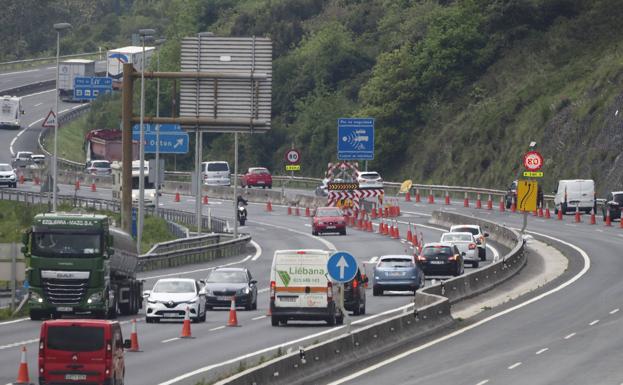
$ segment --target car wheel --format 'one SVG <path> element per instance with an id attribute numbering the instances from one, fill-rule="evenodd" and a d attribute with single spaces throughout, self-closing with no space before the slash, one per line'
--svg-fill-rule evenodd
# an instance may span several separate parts
<path id="1" fill-rule="evenodd" d="M 206 311 L 209 310 L 213 310 L 213 306 L 209 305 L 206 305 Z"/>
<path id="2" fill-rule="evenodd" d="M 279 326 L 279 319 L 277 317 L 273 316 L 271 316 L 271 324 L 274 328 L 275 327 Z"/>
<path id="3" fill-rule="evenodd" d="M 478 252 L 480 260 L 485 260 L 486 258 L 486 248 L 478 248 Z"/>
<path id="4" fill-rule="evenodd" d="M 272 185 L 268 185 L 268 188 L 271 189 L 272 189 Z"/>
<path id="5" fill-rule="evenodd" d="M 383 294 L 383 289 L 381 288 L 374 287 L 373 290 L 373 296 L 382 296 Z"/>
<path id="6" fill-rule="evenodd" d="M 342 313 L 340 316 L 336 317 L 336 324 L 339 325 L 343 325 L 344 321 L 344 316 Z"/>
<path id="7" fill-rule="evenodd" d="M 327 318 L 326 321 L 329 326 L 335 326 L 336 322 L 336 316 L 337 315 L 333 314 Z"/>
<path id="8" fill-rule="evenodd" d="M 200 322 L 205 322 L 207 317 L 207 308 L 204 308 L 204 311 L 201 317 L 200 318 Z"/>
<path id="9" fill-rule="evenodd" d="M 145 317 L 145 322 L 148 323 L 152 323 L 153 321 L 151 317 Z"/>
<path id="10" fill-rule="evenodd" d="M 362 315 L 366 314 L 366 306 L 365 302 L 364 302 L 362 307 L 360 311 L 360 315 Z"/>
<path id="11" fill-rule="evenodd" d="M 42 311 L 34 310 L 30 310 L 29 313 L 30 319 L 33 320 L 41 320 L 44 318 L 44 314 Z"/>
<path id="12" fill-rule="evenodd" d="M 474 268 L 478 268 L 479 267 L 479 263 L 480 262 L 476 261 L 472 263 L 472 267 Z"/>
<path id="13" fill-rule="evenodd" d="M 250 302 L 246 305 L 245 304 L 245 309 L 246 311 L 250 311 L 253 310 L 253 304 L 254 303 Z"/>
<path id="14" fill-rule="evenodd" d="M 357 316 L 361 314 L 360 312 L 361 308 L 360 300 L 359 302 L 358 300 L 354 307 L 353 311 L 353 315 Z"/>
<path id="15" fill-rule="evenodd" d="M 284 319 L 280 319 L 279 322 L 282 325 L 286 326 L 288 321 L 286 320 L 288 319 L 282 318 Z"/>
<path id="16" fill-rule="evenodd" d="M 346 235 L 346 230 L 345 229 L 340 231 L 340 235 Z"/>
<path id="17" fill-rule="evenodd" d="M 319 233 L 316 231 L 312 231 L 312 235 L 317 236 L 318 236 Z"/>

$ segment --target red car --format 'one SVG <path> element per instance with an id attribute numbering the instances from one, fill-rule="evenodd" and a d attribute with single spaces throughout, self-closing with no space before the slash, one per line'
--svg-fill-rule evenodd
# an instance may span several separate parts
<path id="1" fill-rule="evenodd" d="M 312 219 L 312 235 L 318 235 L 319 233 L 334 232 L 338 232 L 342 235 L 346 235 L 346 219 L 341 210 L 336 207 L 321 207 L 316 209 Z"/>
<path id="2" fill-rule="evenodd" d="M 247 187 L 256 186 L 264 188 L 268 187 L 269 189 L 272 188 L 272 177 L 268 169 L 263 167 L 251 167 L 241 178 L 241 187 Z"/>

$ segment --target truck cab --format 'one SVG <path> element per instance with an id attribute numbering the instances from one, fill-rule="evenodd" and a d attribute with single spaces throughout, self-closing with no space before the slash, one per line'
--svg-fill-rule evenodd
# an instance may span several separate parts
<path id="1" fill-rule="evenodd" d="M 155 206 L 156 188 L 154 183 L 149 178 L 149 162 L 145 161 L 144 164 L 144 206 Z M 122 167 L 121 162 L 114 161 L 111 166 L 112 172 L 112 193 L 113 199 L 121 200 L 122 182 Z M 132 163 L 132 205 L 138 205 L 140 192 L 140 161 L 135 159 Z"/>

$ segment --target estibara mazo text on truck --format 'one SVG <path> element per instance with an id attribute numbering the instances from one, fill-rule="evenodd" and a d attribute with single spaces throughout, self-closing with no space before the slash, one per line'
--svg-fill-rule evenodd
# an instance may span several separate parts
<path id="1" fill-rule="evenodd" d="M 22 251 L 27 259 L 29 266 L 27 276 L 30 286 L 29 310 L 31 319 L 35 320 L 47 317 L 56 317 L 66 314 L 87 314 L 105 318 L 114 318 L 119 314 L 136 314 L 142 306 L 142 281 L 136 279 L 138 257 L 133 251 L 134 244 L 128 235 L 120 231 L 109 227 L 109 218 L 103 215 L 63 213 L 36 214 L 31 228 L 24 233 Z M 113 238 L 117 247 L 113 250 Z"/>

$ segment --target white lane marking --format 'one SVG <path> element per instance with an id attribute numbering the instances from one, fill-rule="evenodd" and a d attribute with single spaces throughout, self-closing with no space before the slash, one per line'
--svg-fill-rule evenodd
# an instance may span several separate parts
<path id="1" fill-rule="evenodd" d="M 369 261 L 369 263 L 375 263 L 378 259 L 380 257 L 376 256 L 373 256 Z"/>
<path id="2" fill-rule="evenodd" d="M 611 314 L 611 315 L 617 313 L 619 310 L 619 308 L 617 308 L 613 310 L 608 313 Z"/>
<path id="3" fill-rule="evenodd" d="M 575 331 L 574 333 L 568 334 L 568 335 L 563 338 L 566 339 L 566 340 L 571 338 L 576 335 Z"/>
<path id="4" fill-rule="evenodd" d="M 539 355 L 549 350 L 549 348 L 544 348 L 539 350 L 534 354 Z"/>
<path id="5" fill-rule="evenodd" d="M 253 219 L 252 223 L 256 223 L 265 226 L 281 229 L 287 231 L 288 231 L 301 235 L 307 236 L 315 239 L 319 241 L 324 244 L 327 248 L 331 250 L 336 251 L 337 249 L 334 244 L 330 242 L 325 239 L 308 233 L 295 230 L 289 228 L 276 225 L 263 222 L 259 222 Z"/>
<path id="6" fill-rule="evenodd" d="M 31 69 L 33 70 L 28 70 L 13 72 L 4 73 L 0 73 L 0 76 L 5 76 L 10 75 L 21 74 L 26 73 L 40 71 L 37 69 Z"/>
<path id="7" fill-rule="evenodd" d="M 34 107 L 37 107 L 43 104 L 43 102 L 42 102 L 35 104 Z"/>
<path id="8" fill-rule="evenodd" d="M 2 350 L 6 349 L 20 346 L 37 342 L 39 341 L 39 338 L 34 338 L 36 339 L 33 339 L 17 342 L 5 345 L 0 346 L 0 350 Z"/>
<path id="9" fill-rule="evenodd" d="M 180 337 L 173 337 L 175 338 L 171 338 L 164 340 L 162 340 L 161 343 L 165 343 L 170 342 L 176 340 L 180 339 L 178 338 Z"/>
<path id="10" fill-rule="evenodd" d="M 208 330 L 210 331 L 214 331 L 222 329 L 224 329 L 226 326 L 223 325 L 223 326 L 216 327 L 211 329 Z"/>
<path id="11" fill-rule="evenodd" d="M 351 374 L 326 385 L 337 385 L 354 379 L 397 361 L 437 344 L 448 340 L 500 317 L 540 300 L 565 288 L 581 278 L 590 268 L 590 259 L 585 251 L 578 247 L 570 243 L 551 236 L 530 231 L 526 232 L 537 235 L 557 241 L 570 247 L 580 253 L 584 261 L 584 266 L 581 271 L 569 280 L 554 288 L 548 291 L 500 312 L 492 315 L 466 327 L 424 344 L 386 359 L 367 368 Z"/>
<path id="12" fill-rule="evenodd" d="M 186 275 L 195 273 L 200 272 L 212 270 L 218 267 L 225 267 L 246 262 L 254 256 L 250 255 L 239 261 L 229 263 L 217 266 L 198 269 L 187 271 L 178 272 L 146 277 L 142 277 L 140 278 L 146 280 L 148 279 L 152 279 L 176 276 Z"/>
<path id="13" fill-rule="evenodd" d="M 311 224 L 307 223 L 305 223 L 304 226 L 307 227 L 311 227 Z"/>
<path id="14" fill-rule="evenodd" d="M 260 316 L 252 318 L 252 320 L 258 320 L 263 319 L 267 317 L 266 315 L 261 315 L 263 316 Z"/>
<path id="15" fill-rule="evenodd" d="M 47 93 L 55 92 L 55 89 L 50 89 L 52 90 L 47 90 L 34 93 L 22 96 L 22 98 L 24 98 L 36 96 Z"/>
<path id="16" fill-rule="evenodd" d="M 595 320 L 591 322 L 590 321 L 589 326 L 593 326 L 598 323 L 599 323 L 599 320 Z"/>
<path id="17" fill-rule="evenodd" d="M 267 288 L 259 289 L 258 292 L 259 293 L 267 292 L 269 290 L 268 286 Z"/>
<path id="18" fill-rule="evenodd" d="M 51 67 L 46 67 L 46 69 L 55 69 L 57 68 L 53 66 Z"/>
<path id="19" fill-rule="evenodd" d="M 260 257 L 262 253 L 262 249 L 260 245 L 256 242 L 252 240 L 249 242 L 255 247 L 256 251 L 256 252 L 252 258 L 250 259 L 253 261 L 257 261 Z"/>
<path id="20" fill-rule="evenodd" d="M 521 365 L 523 363 L 519 362 L 516 362 L 516 363 L 508 367 L 509 370 L 511 370 Z"/>
<path id="21" fill-rule="evenodd" d="M 489 381 L 489 379 L 485 379 L 487 380 L 484 380 L 476 384 L 477 385 L 483 385 L 488 383 Z"/>
<path id="22" fill-rule="evenodd" d="M 22 318 L 13 320 L 0 322 L 0 326 L 10 324 L 21 322 L 28 320 L 30 319 L 27 316 L 26 318 Z"/>

